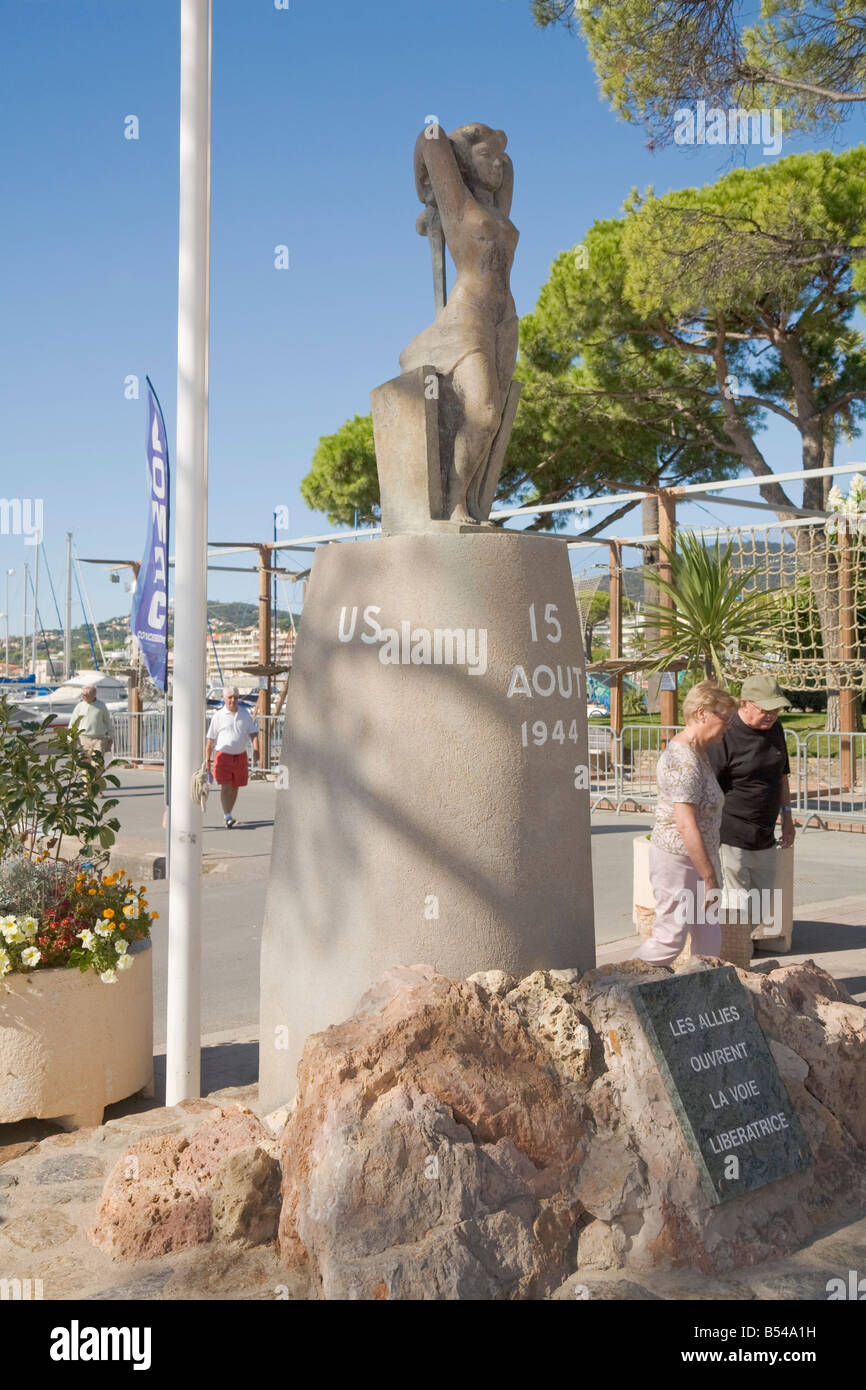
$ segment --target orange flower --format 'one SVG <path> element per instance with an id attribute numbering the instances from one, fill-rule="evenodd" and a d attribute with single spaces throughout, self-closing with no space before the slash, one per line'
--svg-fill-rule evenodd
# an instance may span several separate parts
<path id="1" fill-rule="evenodd" d="M 105 908 L 102 915 L 106 918 L 111 919 L 115 916 L 114 910 L 109 908 Z"/>
<path id="2" fill-rule="evenodd" d="M 95 888 L 92 888 L 88 890 L 88 894 L 91 896 L 95 896 L 97 891 Z"/>
<path id="3" fill-rule="evenodd" d="M 150 914 L 152 919 L 157 919 L 161 916 L 158 912 L 153 912 Z"/>

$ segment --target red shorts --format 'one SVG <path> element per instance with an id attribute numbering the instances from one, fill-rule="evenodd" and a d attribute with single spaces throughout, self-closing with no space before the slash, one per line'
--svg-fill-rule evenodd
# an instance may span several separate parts
<path id="1" fill-rule="evenodd" d="M 230 754 L 223 752 L 217 752 L 214 761 L 214 779 L 220 785 L 231 785 L 237 787 L 242 787 L 248 785 L 248 758 L 246 753 L 236 754 Z"/>

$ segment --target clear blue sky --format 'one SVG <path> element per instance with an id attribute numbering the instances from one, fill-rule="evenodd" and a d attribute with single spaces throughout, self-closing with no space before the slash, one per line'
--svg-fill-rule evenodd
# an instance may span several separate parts
<path id="1" fill-rule="evenodd" d="M 318 439 L 354 413 L 367 413 L 369 389 L 397 373 L 399 351 L 430 318 L 432 298 L 427 242 L 416 235 L 411 155 L 415 135 L 431 113 L 448 128 L 476 119 L 507 129 L 516 175 L 513 219 L 521 234 L 512 280 L 519 314 L 531 309 L 557 252 L 580 241 L 593 219 L 617 214 L 632 186 L 653 183 L 658 191 L 711 180 L 725 171 L 727 152 L 712 149 L 648 151 L 644 131 L 618 121 L 601 100 L 581 43 L 563 31 L 535 29 L 527 0 L 376 0 L 292 0 L 289 11 L 277 11 L 272 0 L 214 0 L 210 536 L 214 541 L 268 539 L 275 505 L 290 506 L 293 536 L 330 529 L 324 518 L 305 509 L 298 490 Z M 56 585 L 62 582 L 64 532 L 72 528 L 80 555 L 139 559 L 145 539 L 144 402 L 124 400 L 124 378 L 149 374 L 161 396 L 172 450 L 175 427 L 179 0 L 74 0 L 0 0 L 3 219 L 0 237 L 4 308 L 0 360 L 4 425 L 0 495 L 44 498 L 46 546 Z M 13 631 L 20 628 L 22 562 L 33 555 L 18 537 L 0 536 L 0 565 L 18 570 L 10 589 Z M 99 619 L 125 611 L 129 599 L 101 572 L 88 568 L 88 586 Z M 779 424 L 763 437 L 775 469 L 800 467 L 796 436 Z M 211 597 L 255 599 L 254 576 L 211 575 Z M 857 113 L 842 129 L 837 148 L 865 139 L 866 117 Z M 291 269 L 274 270 L 274 246 L 289 245 Z M 819 138 L 786 142 L 783 153 L 828 143 Z M 126 116 L 139 117 L 140 139 L 124 139 Z M 56 621 L 45 594 L 40 606 L 46 626 Z M 860 442 L 838 459 L 864 457 Z"/>

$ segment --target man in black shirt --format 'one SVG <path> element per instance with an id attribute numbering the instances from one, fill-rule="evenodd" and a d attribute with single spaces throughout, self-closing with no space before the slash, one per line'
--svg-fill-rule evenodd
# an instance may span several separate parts
<path id="1" fill-rule="evenodd" d="M 776 821 L 781 813 L 781 845 L 788 848 L 795 840 L 788 779 L 790 770 L 784 734 L 778 722 L 779 711 L 791 706 L 772 676 L 747 677 L 742 686 L 739 709 L 722 741 L 706 750 L 725 796 L 722 821 L 720 855 L 723 878 L 724 901 L 729 921 L 749 922 L 767 936 L 780 934 L 774 895 L 777 868 L 775 834 Z"/>

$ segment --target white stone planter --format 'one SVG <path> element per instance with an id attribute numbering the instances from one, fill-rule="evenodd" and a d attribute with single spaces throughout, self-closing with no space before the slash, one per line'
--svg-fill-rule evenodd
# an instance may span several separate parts
<path id="1" fill-rule="evenodd" d="M 104 984 L 95 972 L 61 968 L 9 975 L 0 980 L 0 1124 L 28 1118 L 52 1119 L 69 1129 L 102 1123 L 104 1107 L 142 1090 L 152 1094 L 153 1069 L 152 1026 L 152 949 L 148 940 L 129 945 L 136 960 L 132 969 L 119 973 L 116 984 Z"/>
<path id="2" fill-rule="evenodd" d="M 650 879 L 649 864 L 650 842 L 646 834 L 643 833 L 633 839 L 633 920 L 636 927 L 641 925 L 641 913 L 655 912 L 655 898 Z"/>
<path id="3" fill-rule="evenodd" d="M 760 929 L 752 933 L 752 938 L 757 951 L 779 954 L 791 951 L 793 924 L 794 887 L 794 846 L 777 849 L 776 889 L 781 892 L 781 919 L 779 935 L 767 936 L 761 934 Z"/>

